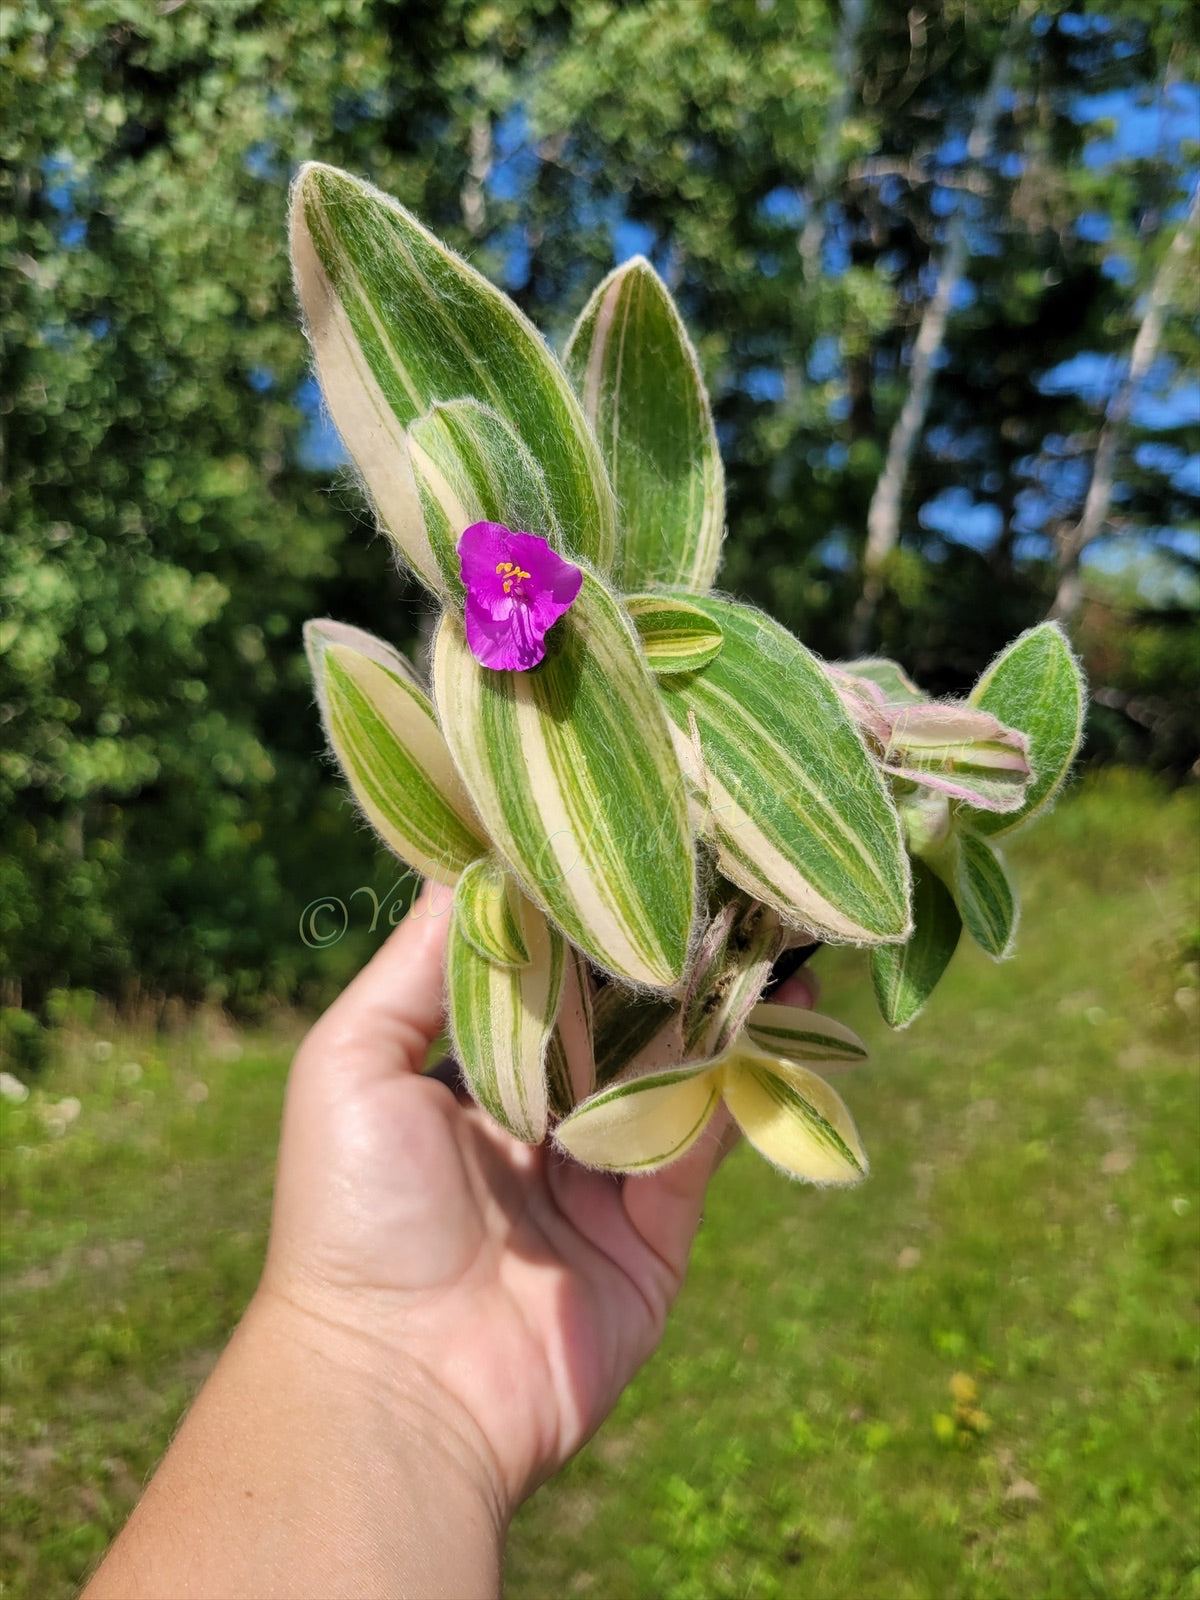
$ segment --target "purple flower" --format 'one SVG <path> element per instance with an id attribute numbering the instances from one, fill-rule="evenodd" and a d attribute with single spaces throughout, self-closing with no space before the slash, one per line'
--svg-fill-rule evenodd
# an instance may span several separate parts
<path id="1" fill-rule="evenodd" d="M 478 522 L 466 528 L 458 543 L 462 577 L 467 593 L 465 612 L 466 639 L 473 654 L 482 665 L 495 670 L 529 670 L 545 658 L 545 632 L 573 605 L 582 585 L 582 572 L 578 567 L 560 558 L 541 537 L 491 522 Z"/>

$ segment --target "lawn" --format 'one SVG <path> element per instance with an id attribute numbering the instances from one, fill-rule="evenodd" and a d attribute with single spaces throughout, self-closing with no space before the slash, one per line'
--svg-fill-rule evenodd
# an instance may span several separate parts
<path id="1" fill-rule="evenodd" d="M 686 1289 L 663 1346 L 589 1448 L 520 1514 L 510 1546 L 509 1600 L 694 1600 L 781 1596 L 807 1600 L 990 1600 L 1200 1596 L 1200 1445 L 1197 1434 L 1200 1250 L 1196 799 L 1116 773 L 1080 788 L 1011 855 L 1025 892 L 1019 956 L 1002 967 L 961 951 L 927 1018 L 891 1036 L 875 1016 L 861 956 L 843 950 L 818 957 L 827 1005 L 868 1039 L 872 1062 L 839 1080 L 874 1161 L 870 1182 L 852 1193 L 808 1192 L 739 1150 L 716 1180 Z M 295 1028 L 239 1035 L 204 1017 L 166 1034 L 73 1025 L 25 1103 L 0 1103 L 3 1164 L 0 1594 L 48 1600 L 71 1594 L 120 1522 L 251 1291 L 262 1258 L 280 1096 Z"/>

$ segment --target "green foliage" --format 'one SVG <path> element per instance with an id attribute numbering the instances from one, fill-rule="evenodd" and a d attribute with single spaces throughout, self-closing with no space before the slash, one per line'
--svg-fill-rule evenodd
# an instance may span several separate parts
<path id="1" fill-rule="evenodd" d="M 312 466 L 313 414 L 282 236 L 288 178 L 300 159 L 331 157 L 371 173 L 464 239 L 459 199 L 473 106 L 510 104 L 511 64 L 539 37 L 540 5 L 425 9 L 336 0 L 178 8 L 137 0 L 101 7 L 73 1 L 8 10 L 0 34 L 0 247 L 12 267 L 0 289 L 5 376 L 0 571 L 0 984 L 5 998 L 41 1006 L 56 984 L 92 985 L 113 994 L 210 994 L 241 1006 L 304 982 L 319 990 L 342 965 L 297 937 L 298 917 L 311 899 L 377 881 L 372 845 L 348 828 L 338 784 L 321 770 L 298 632 L 306 615 L 329 610 L 405 643 L 418 623 L 383 546 L 369 544 L 359 499 Z"/>
<path id="2" fill-rule="evenodd" d="M 336 798 L 313 772 L 307 689 L 296 653 L 297 627 L 319 585 L 332 579 L 347 526 L 298 462 L 300 355 L 289 330 L 287 268 L 278 246 L 283 178 L 255 175 L 251 154 L 272 136 L 271 94 L 286 90 L 270 60 L 306 50 L 327 27 L 345 43 L 355 7 L 330 6 L 289 24 L 277 8 L 272 32 L 243 32 L 246 7 L 166 16 L 156 6 L 130 4 L 98 28 L 93 7 L 28 8 L 7 18 L 3 244 L 16 265 L 2 309 L 9 404 L 4 420 L 4 749 L 1 766 L 0 980 L 31 1004 L 64 979 L 116 991 L 136 978 L 147 987 L 248 999 L 262 986 L 296 981 L 305 953 L 294 931 L 316 867 L 336 878 L 361 874 L 370 856 L 343 845 Z M 330 84 L 310 83 L 318 102 Z M 365 576 L 374 564 L 348 559 Z"/>

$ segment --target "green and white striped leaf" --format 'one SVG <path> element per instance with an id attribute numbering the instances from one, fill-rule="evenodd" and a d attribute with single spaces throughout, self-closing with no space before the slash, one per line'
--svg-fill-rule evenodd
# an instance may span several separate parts
<path id="1" fill-rule="evenodd" d="M 870 657 L 836 664 L 839 671 L 849 676 L 865 679 L 875 684 L 882 692 L 885 703 L 889 705 L 913 704 L 925 702 L 929 697 L 920 690 L 897 663 L 886 658 Z"/>
<path id="2" fill-rule="evenodd" d="M 597 966 L 638 984 L 670 988 L 683 973 L 694 909 L 693 857 L 685 790 L 662 710 L 630 626 L 602 584 L 586 571 L 579 598 L 548 636 L 548 658 L 533 672 L 496 672 L 481 666 L 470 654 L 458 616 L 445 616 L 434 649 L 434 684 L 439 716 L 454 758 L 490 837 L 525 892 Z"/>
<path id="3" fill-rule="evenodd" d="M 946 851 L 931 859 L 931 863 L 943 878 L 953 897 L 964 926 L 971 937 L 986 953 L 999 961 L 1011 954 L 1015 938 L 1018 910 L 1015 892 L 1000 856 L 985 839 L 961 826 L 952 834 Z"/>
<path id="4" fill-rule="evenodd" d="M 922 1010 L 950 962 L 960 939 L 962 921 L 953 898 L 937 875 L 921 861 L 913 861 L 913 934 L 906 944 L 874 947 L 869 954 L 873 988 L 882 1017 L 892 1028 L 906 1028 Z"/>
<path id="5" fill-rule="evenodd" d="M 572 946 L 568 945 L 564 985 L 556 1026 L 547 1045 L 546 1067 L 551 1109 L 556 1116 L 563 1116 L 594 1091 L 596 1084 L 593 1008 L 590 976 L 585 958 Z"/>
<path id="6" fill-rule="evenodd" d="M 621 1172 L 646 1172 L 662 1167 L 686 1154 L 702 1135 L 721 1099 L 721 1069 L 712 1062 L 702 1062 L 615 1083 L 590 1097 L 557 1127 L 554 1140 L 578 1161 L 587 1166 Z"/>
<path id="7" fill-rule="evenodd" d="M 793 1177 L 822 1186 L 856 1184 L 866 1176 L 869 1166 L 852 1118 L 840 1097 L 824 1080 L 794 1062 L 748 1049 L 738 1049 L 729 1056 L 722 1067 L 725 1103 L 748 1141 L 771 1163 Z"/>
<path id="8" fill-rule="evenodd" d="M 995 716 L 1000 722 L 1025 734 L 1033 775 L 1020 808 L 1003 816 L 972 812 L 971 827 L 978 832 L 992 836 L 1007 833 L 1048 807 L 1064 780 L 1079 747 L 1086 699 L 1083 677 L 1060 626 L 1048 621 L 1022 634 L 985 670 L 969 697 L 970 703 Z"/>
<path id="9" fill-rule="evenodd" d="M 440 589 L 440 568 L 412 510 L 416 495 L 394 485 L 405 456 L 403 432 L 435 402 L 471 397 L 496 410 L 523 440 L 534 441 L 567 551 L 607 572 L 616 554 L 616 511 L 602 458 L 566 377 L 541 337 L 508 298 L 439 241 L 389 196 L 339 170 L 312 162 L 302 168 L 293 188 L 291 236 L 296 283 L 327 404 L 386 527 L 427 582 Z"/>
<path id="10" fill-rule="evenodd" d="M 708 828 L 716 844 L 720 869 L 730 880 L 792 921 L 806 925 L 828 940 L 872 943 L 907 937 L 909 868 L 898 817 L 878 770 L 820 663 L 779 625 L 749 607 L 699 595 L 691 602 L 720 624 L 725 639 L 721 653 L 702 673 L 658 678 L 661 697 L 676 730 L 678 755 L 689 776 L 708 794 Z M 704 769 L 697 771 L 692 718 Z"/>
<path id="11" fill-rule="evenodd" d="M 293 200 L 291 246 L 294 282 L 325 405 L 353 460 L 379 525 L 420 578 L 435 592 L 443 587 L 438 563 L 427 537 L 421 504 L 408 455 L 405 427 L 407 408 L 393 405 L 387 336 L 375 333 L 369 301 L 362 295 L 349 302 L 339 295 L 311 239 L 299 187 Z"/>
<path id="12" fill-rule="evenodd" d="M 677 673 L 693 672 L 704 667 L 721 651 L 723 636 L 719 623 L 692 605 L 672 597 L 651 593 L 626 596 L 622 603 L 633 621 L 649 666 L 654 672 Z"/>
<path id="13" fill-rule="evenodd" d="M 459 932 L 485 959 L 502 966 L 520 966 L 529 963 L 530 955 L 524 941 L 520 895 L 512 879 L 492 857 L 483 857 L 469 865 L 463 872 L 456 887 L 454 901 L 455 924 Z"/>
<path id="14" fill-rule="evenodd" d="M 653 584 L 677 585 L 699 593 L 710 588 L 716 576 L 724 527 L 724 475 L 711 412 L 696 354 L 670 293 L 645 258 L 637 257 L 616 269 L 596 290 L 573 330 L 563 360 L 600 445 L 619 508 L 622 530 L 618 584 L 623 589 L 640 589 Z"/>
<path id="15" fill-rule="evenodd" d="M 547 1044 L 555 1024 L 562 992 L 566 958 L 565 940 L 533 906 L 522 905 L 522 940 L 529 952 L 529 962 L 517 968 L 488 961 L 462 933 L 456 916 L 452 922 L 447 951 L 448 1018 L 456 1053 L 471 1091 L 481 1106 L 516 1138 L 535 1145 L 544 1138 L 548 1127 Z"/>
<path id="16" fill-rule="evenodd" d="M 932 702 L 901 707 L 893 711 L 882 763 L 888 773 L 945 793 L 952 798 L 992 812 L 1011 813 L 1021 808 L 1031 773 L 1027 757 L 1027 740 L 1022 733 L 1005 727 L 996 717 L 975 708 L 944 702 Z"/>
<path id="17" fill-rule="evenodd" d="M 358 629 L 322 618 L 305 624 L 305 639 L 325 731 L 358 804 L 386 845 L 423 875 L 449 883 L 489 848 L 427 698 L 403 657 L 380 640 Z"/>
<path id="18" fill-rule="evenodd" d="M 745 1024 L 745 1032 L 751 1041 L 767 1054 L 799 1063 L 852 1063 L 865 1060 L 868 1053 L 865 1045 L 853 1031 L 838 1021 L 804 1008 L 763 1001 L 750 1011 Z M 891 951 L 893 946 L 875 947 Z"/>
<path id="19" fill-rule="evenodd" d="M 470 399 L 436 404 L 408 430 L 410 458 L 422 506 L 428 538 L 448 593 L 459 599 L 463 593 L 457 544 L 464 529 L 476 521 L 490 521 L 543 537 L 556 550 L 562 552 L 562 538 L 543 471 L 513 430 L 495 411 Z"/>

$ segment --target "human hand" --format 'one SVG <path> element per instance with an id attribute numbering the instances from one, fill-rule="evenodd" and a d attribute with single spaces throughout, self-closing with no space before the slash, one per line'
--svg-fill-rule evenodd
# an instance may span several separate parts
<path id="1" fill-rule="evenodd" d="M 158 1595 L 299 1597 L 370 1593 L 499 1596 L 506 1525 L 519 1501 L 587 1439 L 656 1344 L 684 1273 L 708 1180 L 734 1136 L 730 1123 L 717 1123 L 685 1158 L 656 1174 L 619 1179 L 586 1170 L 550 1149 L 525 1147 L 420 1069 L 440 1025 L 449 897 L 426 894 L 400 929 L 305 1038 L 289 1078 L 270 1246 L 260 1289 L 138 1505 L 87 1590 L 87 1600 L 147 1600 Z M 774 996 L 786 1004 L 812 1004 L 811 981 L 797 973 Z"/>
<path id="2" fill-rule="evenodd" d="M 656 1173 L 622 1179 L 585 1169 L 548 1147 L 524 1146 L 440 1082 L 419 1074 L 442 1023 L 444 951 L 451 906 L 446 892 L 427 889 L 403 924 L 310 1032 L 297 1054 L 288 1087 L 271 1244 L 261 1292 L 358 1347 L 409 1394 L 414 1385 L 468 1454 L 475 1452 L 502 1520 L 591 1435 L 657 1343 L 684 1276 L 708 1181 L 737 1132 L 723 1112 L 688 1156 Z M 812 998 L 802 977 L 788 980 L 792 1004 Z"/>

